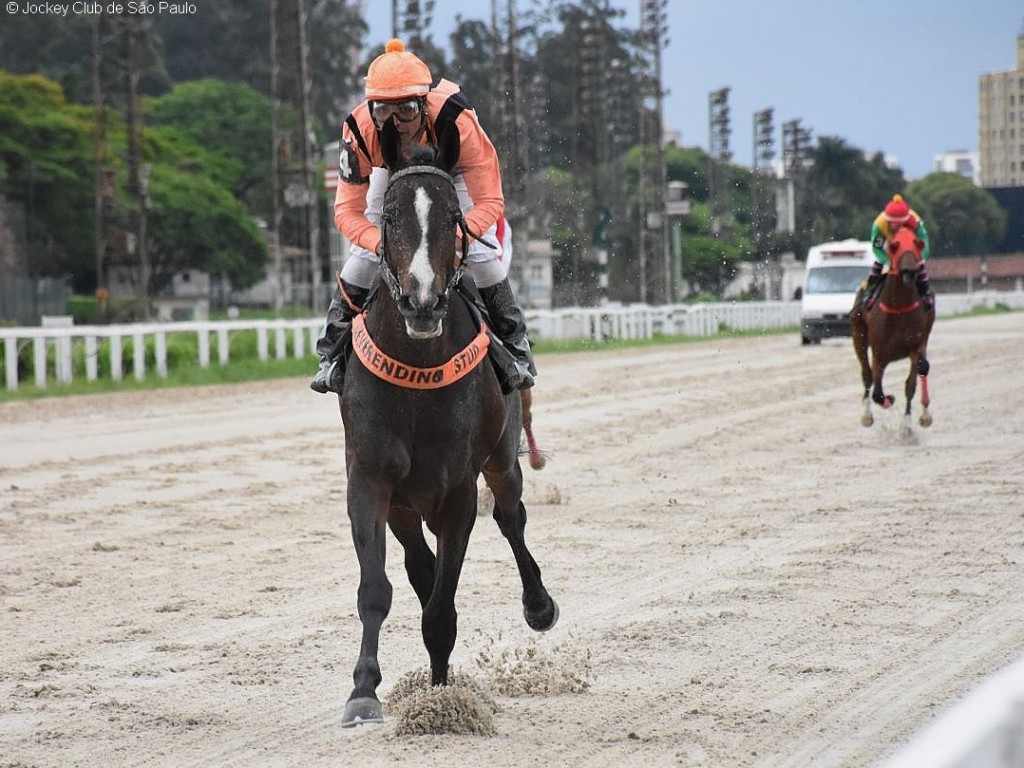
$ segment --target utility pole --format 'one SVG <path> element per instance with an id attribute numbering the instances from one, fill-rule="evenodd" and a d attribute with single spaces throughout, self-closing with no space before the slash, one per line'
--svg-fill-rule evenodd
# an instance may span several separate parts
<path id="1" fill-rule="evenodd" d="M 273 136 L 273 243 L 278 286 L 274 309 L 279 311 L 283 303 L 281 280 L 283 243 L 290 241 L 297 247 L 305 246 L 308 255 L 309 293 L 307 305 L 317 314 L 326 306 L 319 243 L 319 180 L 315 175 L 320 148 L 316 144 L 311 109 L 312 80 L 309 63 L 308 24 L 308 0 L 296 0 L 290 3 L 271 0 L 271 93 L 273 104 L 272 130 Z M 286 236 L 282 231 L 287 223 L 292 231 Z M 294 116 L 290 124 L 285 124 L 286 115 Z M 287 210 L 295 212 L 286 220 Z"/>
<path id="2" fill-rule="evenodd" d="M 138 86 L 141 72 L 139 51 L 144 26 L 137 16 L 125 13 L 114 15 L 101 8 L 93 24 L 92 78 L 94 115 L 96 123 L 94 146 L 94 188 L 96 293 L 100 321 L 108 320 L 111 269 L 116 265 L 123 280 L 122 270 L 133 276 L 138 300 L 137 313 L 144 318 L 149 317 L 152 270 L 149 257 L 147 228 L 149 204 L 148 187 L 149 165 L 143 162 L 142 119 Z M 123 106 L 127 140 L 127 190 L 131 200 L 123 210 L 118 207 L 115 169 L 111 164 L 107 134 L 108 105 L 116 103 Z"/>
<path id="3" fill-rule="evenodd" d="M 769 215 L 765 192 L 765 180 L 773 176 L 771 164 L 775 156 L 773 132 L 773 108 L 767 108 L 753 114 L 753 138 L 751 200 L 752 230 L 756 257 L 764 264 L 770 279 L 766 281 L 763 299 L 776 299 L 776 278 L 782 279 L 778 269 L 778 254 L 769 254 L 766 245 Z"/>
<path id="4" fill-rule="evenodd" d="M 730 88 L 724 87 L 710 93 L 709 98 L 709 195 L 711 203 L 711 229 L 713 235 L 718 236 L 727 222 L 723 222 L 724 214 L 723 204 L 724 192 L 724 166 L 733 157 L 729 147 L 729 140 L 731 133 L 728 99 Z"/>
<path id="5" fill-rule="evenodd" d="M 141 319 L 149 319 L 151 311 L 151 267 L 149 258 L 147 225 L 149 204 L 148 189 L 149 165 L 142 162 L 142 128 L 138 89 L 140 74 L 138 54 L 139 49 L 140 23 L 136 15 L 128 15 L 122 18 L 122 39 L 125 68 L 124 76 L 129 169 L 128 190 L 133 199 L 136 248 L 138 259 L 138 284 Z"/>
<path id="6" fill-rule="evenodd" d="M 647 184 L 644 179 L 648 172 L 644 162 L 641 167 L 639 192 L 641 201 L 641 301 L 653 300 L 668 303 L 674 299 L 674 291 L 669 236 L 665 207 L 667 176 L 664 153 L 663 89 L 661 71 L 661 50 L 667 39 L 666 0 L 640 0 L 640 17 L 644 73 L 640 120 L 641 147 L 645 148 L 647 136 L 644 126 L 652 110 L 655 122 L 654 141 L 654 167 Z M 655 253 L 660 257 L 651 260 L 653 269 L 647 269 L 648 253 L 645 234 L 648 229 L 657 230 Z M 649 206 L 645 204 L 645 195 L 650 197 Z"/>
<path id="7" fill-rule="evenodd" d="M 392 0 L 391 7 L 392 31 L 392 37 L 403 39 L 407 44 L 408 49 L 418 51 L 422 49 L 423 31 L 431 26 L 435 0 Z"/>
<path id="8" fill-rule="evenodd" d="M 504 105 L 500 112 L 498 147 L 505 198 L 505 215 L 512 232 L 514 257 L 510 265 L 510 279 L 524 304 L 530 304 L 529 290 L 523 290 L 523 267 L 528 257 L 529 229 L 529 211 L 526 201 L 526 190 L 528 179 L 528 169 L 526 133 L 520 77 L 518 13 L 515 0 L 505 0 L 504 9 L 500 9 L 497 0 L 492 0 L 491 6 L 492 34 L 497 45 L 496 94 L 504 94 Z"/>
<path id="9" fill-rule="evenodd" d="M 801 126 L 801 120 L 797 118 L 784 123 L 782 129 L 782 139 L 784 187 L 779 193 L 785 195 L 785 202 L 779 200 L 779 207 L 784 207 L 786 217 L 780 216 L 779 227 L 781 231 L 792 233 L 796 231 L 796 188 L 802 180 L 804 166 L 810 149 L 811 131 Z"/>
<path id="10" fill-rule="evenodd" d="M 106 201 L 107 177 L 107 138 L 106 99 L 103 50 L 109 35 L 109 21 L 106 11 L 101 10 L 93 24 L 93 96 L 96 133 L 94 144 L 94 212 L 95 218 L 94 241 L 96 279 L 96 294 L 98 309 L 98 320 L 105 323 L 108 319 L 108 306 L 109 294 L 106 275 L 106 253 L 110 239 L 110 222 L 108 214 L 109 206 Z"/>

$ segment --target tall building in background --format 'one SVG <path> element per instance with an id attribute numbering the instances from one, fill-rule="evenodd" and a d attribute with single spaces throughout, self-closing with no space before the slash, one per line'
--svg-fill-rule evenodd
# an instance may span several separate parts
<path id="1" fill-rule="evenodd" d="M 958 174 L 972 181 L 975 185 L 979 185 L 979 156 L 977 152 L 973 152 L 963 149 L 955 149 L 934 156 L 932 172 L 949 172 Z"/>
<path id="2" fill-rule="evenodd" d="M 979 79 L 979 129 L 980 185 L 984 187 L 1007 187 L 1024 186 L 1024 26 L 1016 40 L 1016 68 L 1008 71 L 981 75 Z"/>

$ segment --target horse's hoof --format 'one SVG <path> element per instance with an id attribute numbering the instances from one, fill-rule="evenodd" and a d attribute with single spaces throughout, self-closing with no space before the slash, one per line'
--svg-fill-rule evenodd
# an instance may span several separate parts
<path id="1" fill-rule="evenodd" d="M 345 706 L 341 727 L 351 727 L 366 723 L 380 723 L 384 721 L 381 703 L 377 699 L 370 697 L 359 697 L 348 700 Z"/>
<path id="2" fill-rule="evenodd" d="M 931 414 L 925 413 L 920 416 L 919 422 L 920 426 L 926 428 L 931 426 L 933 421 Z"/>
<path id="3" fill-rule="evenodd" d="M 874 421 L 873 417 L 869 414 L 864 414 L 861 418 L 860 422 L 863 427 L 870 427 L 873 425 Z"/>
<path id="4" fill-rule="evenodd" d="M 530 614 L 525 607 L 523 613 L 528 626 L 535 631 L 540 632 L 546 632 L 552 630 L 557 623 L 560 614 L 557 602 L 551 597 L 551 605 L 549 610 L 543 611 L 537 614 Z"/>
<path id="5" fill-rule="evenodd" d="M 531 451 L 529 455 L 529 465 L 534 470 L 542 470 L 546 465 L 546 458 L 539 452 Z"/>

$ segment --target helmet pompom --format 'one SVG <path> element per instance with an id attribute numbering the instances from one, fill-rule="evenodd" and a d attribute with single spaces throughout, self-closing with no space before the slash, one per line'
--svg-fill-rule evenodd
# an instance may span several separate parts
<path id="1" fill-rule="evenodd" d="M 385 50 L 386 53 L 403 52 L 405 49 L 404 43 L 398 38 L 393 38 L 386 43 Z"/>
<path id="2" fill-rule="evenodd" d="M 892 199 L 893 202 L 898 202 L 896 203 L 903 201 L 903 197 L 899 194 L 895 194 Z"/>

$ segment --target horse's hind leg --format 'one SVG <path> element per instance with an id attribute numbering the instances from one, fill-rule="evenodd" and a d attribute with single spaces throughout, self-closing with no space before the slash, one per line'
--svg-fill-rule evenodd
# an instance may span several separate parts
<path id="1" fill-rule="evenodd" d="M 917 363 L 917 373 L 920 377 L 921 389 L 921 398 L 922 414 L 919 420 L 919 425 L 926 428 L 932 425 L 932 417 L 928 410 L 930 403 L 930 397 L 928 389 L 928 376 L 930 369 L 930 364 L 925 354 L 923 353 Z"/>
<path id="2" fill-rule="evenodd" d="M 425 646 L 430 657 L 432 686 L 447 685 L 449 661 L 457 636 L 457 613 L 455 607 L 455 597 L 469 540 L 477 515 L 477 489 L 474 481 L 470 480 L 449 493 L 440 512 L 441 527 L 437 534 L 437 556 L 432 590 L 422 612 L 422 632 Z"/>
<path id="3" fill-rule="evenodd" d="M 404 507 L 391 507 L 388 520 L 389 526 L 404 550 L 404 564 L 409 581 L 419 600 L 421 607 L 425 607 L 431 596 L 435 575 L 435 556 L 426 541 L 423 531 L 423 525 L 419 515 L 412 510 Z"/>
<path id="4" fill-rule="evenodd" d="M 530 627 L 536 631 L 547 631 L 554 627 L 559 617 L 559 610 L 557 604 L 547 591 L 542 581 L 540 569 L 525 543 L 526 510 L 522 502 L 522 473 L 518 462 L 514 460 L 503 470 L 484 468 L 485 479 L 494 496 L 495 502 L 493 516 L 501 532 L 509 543 L 516 561 L 523 588 L 522 599 L 525 619 Z"/>
<path id="5" fill-rule="evenodd" d="M 908 433 L 911 431 L 910 422 L 913 398 L 916 391 L 917 374 L 920 355 L 916 353 L 910 355 L 910 369 L 906 380 L 904 389 L 906 404 L 902 428 L 903 432 Z"/>

